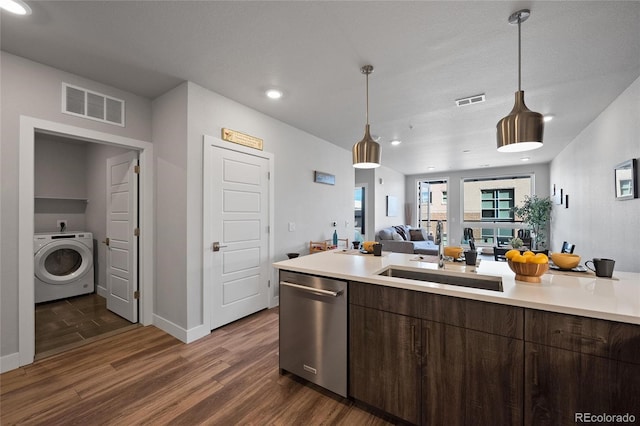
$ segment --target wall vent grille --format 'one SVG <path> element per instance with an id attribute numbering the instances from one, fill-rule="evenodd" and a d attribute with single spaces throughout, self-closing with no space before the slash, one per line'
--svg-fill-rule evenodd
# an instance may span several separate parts
<path id="1" fill-rule="evenodd" d="M 480 95 L 475 95 L 464 98 L 458 99 L 455 101 L 457 106 L 459 107 L 479 103 L 485 102 L 486 98 L 485 99 L 485 94 L 478 94 Z"/>
<path id="2" fill-rule="evenodd" d="M 99 93 L 65 83 L 62 83 L 62 112 L 68 114 L 124 127 L 125 107 L 125 101 Z"/>

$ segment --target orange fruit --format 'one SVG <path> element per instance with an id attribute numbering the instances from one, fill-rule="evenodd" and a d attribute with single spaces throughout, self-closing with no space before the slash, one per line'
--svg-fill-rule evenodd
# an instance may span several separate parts
<path id="1" fill-rule="evenodd" d="M 548 257 L 543 253 L 538 253 L 534 255 L 536 256 L 531 256 L 527 257 L 527 261 L 530 263 L 539 264 L 543 264 L 548 263 Z"/>
<path id="2" fill-rule="evenodd" d="M 533 256 L 536 254 L 531 251 L 525 251 L 523 254 L 523 256 Z"/>
<path id="3" fill-rule="evenodd" d="M 527 257 L 523 256 L 525 255 L 518 254 L 514 256 L 511 259 L 512 262 L 521 263 L 526 263 L 527 261 Z"/>
<path id="4" fill-rule="evenodd" d="M 516 249 L 511 249 L 505 253 L 505 257 L 508 259 L 512 259 L 515 256 L 520 254 L 520 251 Z"/>

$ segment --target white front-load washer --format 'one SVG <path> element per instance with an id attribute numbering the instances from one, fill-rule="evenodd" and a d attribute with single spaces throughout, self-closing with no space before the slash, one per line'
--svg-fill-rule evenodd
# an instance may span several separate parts
<path id="1" fill-rule="evenodd" d="M 34 258 L 35 302 L 37 303 L 60 299 L 93 292 L 95 288 L 94 283 L 93 242 L 92 233 L 86 232 L 77 233 L 42 233 L 34 234 Z"/>

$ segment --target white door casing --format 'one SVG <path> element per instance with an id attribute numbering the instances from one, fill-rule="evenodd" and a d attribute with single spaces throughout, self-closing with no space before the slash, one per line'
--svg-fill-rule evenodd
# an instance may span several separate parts
<path id="1" fill-rule="evenodd" d="M 138 290 L 137 258 L 138 254 L 138 240 L 136 234 L 138 211 L 138 175 L 135 170 L 138 164 L 137 152 L 131 151 L 107 159 L 107 186 L 106 263 L 107 309 L 134 323 L 138 322 L 138 302 L 135 296 Z"/>
<path id="2" fill-rule="evenodd" d="M 205 304 L 205 315 L 209 312 L 209 327 L 213 329 L 268 307 L 273 297 L 273 290 L 270 286 L 270 252 L 272 248 L 270 236 L 271 213 L 270 196 L 271 191 L 270 174 L 272 157 L 261 152 L 235 147 L 205 135 L 203 185 L 204 190 L 203 211 L 204 224 L 203 295 L 211 301 Z M 214 243 L 219 243 L 220 249 L 214 248 Z"/>

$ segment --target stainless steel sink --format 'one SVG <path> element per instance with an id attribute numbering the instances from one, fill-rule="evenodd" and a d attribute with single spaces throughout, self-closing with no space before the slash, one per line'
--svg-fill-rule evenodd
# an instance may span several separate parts
<path id="1" fill-rule="evenodd" d="M 378 274 L 384 276 L 444 284 L 460 286 L 501 292 L 503 291 L 502 278 L 500 277 L 484 275 L 472 275 L 459 273 L 459 274 L 438 270 L 419 270 L 405 269 L 394 267 L 389 267 Z"/>

